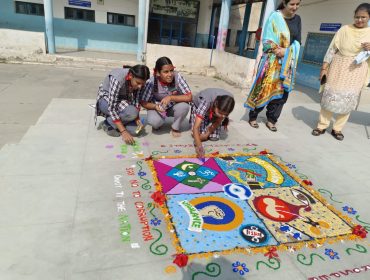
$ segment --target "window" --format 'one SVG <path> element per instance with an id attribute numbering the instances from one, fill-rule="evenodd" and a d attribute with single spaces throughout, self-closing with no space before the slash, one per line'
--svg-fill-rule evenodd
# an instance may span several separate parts
<path id="1" fill-rule="evenodd" d="M 230 45 L 230 41 L 231 29 L 228 29 L 227 34 L 225 47 L 229 47 Z"/>
<path id="2" fill-rule="evenodd" d="M 113 13 L 109 13 L 108 11 L 107 16 L 107 23 L 110 24 L 122 25 L 131 26 L 135 26 L 135 16 L 131 15 L 119 14 Z"/>
<path id="3" fill-rule="evenodd" d="M 33 15 L 44 16 L 44 6 L 43 4 L 31 3 L 27 2 L 15 1 L 16 14 L 17 13 L 22 14 Z"/>
<path id="4" fill-rule="evenodd" d="M 83 9 L 79 9 L 75 8 L 65 7 L 65 19 L 79 20 L 86 21 L 95 22 L 95 11 Z"/>
<path id="5" fill-rule="evenodd" d="M 254 50 L 256 45 L 256 32 L 249 32 L 248 34 L 248 38 L 247 45 L 246 43 L 247 49 L 249 49 Z"/>

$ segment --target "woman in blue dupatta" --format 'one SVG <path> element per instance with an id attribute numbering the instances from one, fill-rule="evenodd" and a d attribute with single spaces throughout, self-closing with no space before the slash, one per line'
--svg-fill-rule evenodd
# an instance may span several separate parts
<path id="1" fill-rule="evenodd" d="M 266 105 L 267 109 L 266 115 L 267 119 L 266 126 L 272 131 L 276 132 L 277 129 L 275 125 L 279 118 L 283 107 L 287 100 L 289 94 L 293 89 L 297 63 L 299 54 L 301 38 L 301 20 L 300 16 L 296 14 L 300 4 L 300 0 L 283 0 L 276 10 L 270 15 L 265 25 L 262 38 L 263 48 L 263 53 L 258 68 L 256 78 L 252 85 L 249 95 L 243 106 L 250 109 L 249 116 L 249 123 L 253 128 L 258 128 L 257 117 Z"/>

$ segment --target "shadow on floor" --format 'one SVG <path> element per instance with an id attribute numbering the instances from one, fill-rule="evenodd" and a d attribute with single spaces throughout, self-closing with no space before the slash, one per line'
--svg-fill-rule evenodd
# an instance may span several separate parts
<path id="1" fill-rule="evenodd" d="M 299 85 L 297 84 L 294 89 L 294 91 L 298 91 L 306 95 L 312 99 L 315 103 L 320 103 L 321 98 L 321 94 L 319 94 L 317 89 L 312 88 L 303 86 L 304 85 Z"/>
<path id="2" fill-rule="evenodd" d="M 302 120 L 306 125 L 313 129 L 317 127 L 317 124 L 319 116 L 319 111 L 313 110 L 307 108 L 302 106 L 299 106 L 292 109 L 293 116 L 298 120 Z M 369 112 L 357 111 L 352 111 L 348 122 L 360 125 L 364 125 L 369 126 L 370 124 L 370 114 Z"/>
<path id="3" fill-rule="evenodd" d="M 237 272 L 233 272 L 233 267 L 234 269 L 233 263 L 226 259 L 222 257 L 218 258 L 211 262 L 206 265 L 204 265 L 197 263 L 191 263 L 188 267 L 186 271 L 184 270 L 182 271 L 183 275 L 183 280 L 199 280 L 210 279 L 210 277 L 216 277 L 220 279 L 234 280 L 245 279 Z M 239 270 L 243 267 L 239 266 Z M 244 272 L 244 276 L 248 273 Z"/>
<path id="4" fill-rule="evenodd" d="M 292 113 L 295 119 L 303 121 L 307 126 L 313 129 L 317 127 L 317 124 L 319 116 L 319 112 L 315 110 L 312 110 L 302 106 L 297 106 L 299 107 L 295 107 L 292 109 Z"/>

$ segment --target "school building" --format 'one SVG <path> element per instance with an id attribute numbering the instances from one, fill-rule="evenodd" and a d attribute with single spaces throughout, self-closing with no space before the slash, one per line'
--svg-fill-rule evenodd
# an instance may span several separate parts
<path id="1" fill-rule="evenodd" d="M 221 77 L 239 84 L 251 82 L 262 27 L 268 16 L 279 4 L 280 0 L 21 0 L 0 0 L 0 36 L 8 38 L 0 44 L 9 44 L 23 40 L 22 44 L 36 44 L 32 34 L 40 34 L 43 39 L 44 49 L 50 53 L 58 52 L 58 49 L 88 50 L 137 54 L 137 61 L 153 64 L 154 58 L 163 55 L 168 55 L 181 66 L 195 69 L 212 65 L 219 71 L 223 70 Z M 298 67 L 297 82 L 310 87 L 318 88 L 317 76 L 327 47 L 334 33 L 343 25 L 352 23 L 354 8 L 364 0 L 301 0 L 301 6 L 298 12 L 302 19 L 302 47 Z"/>

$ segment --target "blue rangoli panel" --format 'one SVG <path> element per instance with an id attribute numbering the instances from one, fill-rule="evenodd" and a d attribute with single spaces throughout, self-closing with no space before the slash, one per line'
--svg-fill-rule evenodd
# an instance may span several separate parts
<path id="1" fill-rule="evenodd" d="M 290 187 L 299 185 L 296 181 L 285 172 L 279 166 L 266 156 L 237 156 L 233 157 L 216 158 L 216 161 L 231 181 L 237 183 L 242 183 L 248 185 L 253 189 L 269 188 L 274 187 Z"/>
<path id="2" fill-rule="evenodd" d="M 276 240 L 272 237 L 268 230 L 259 218 L 258 219 L 246 201 L 233 199 L 227 196 L 223 193 L 202 193 L 198 194 L 190 194 L 168 195 L 167 207 L 172 216 L 172 221 L 180 242 L 181 246 L 188 254 L 233 249 L 237 247 L 256 247 L 277 244 Z"/>

